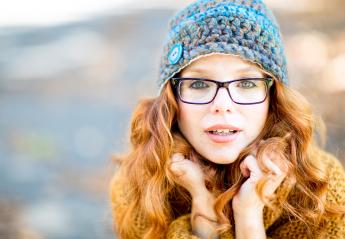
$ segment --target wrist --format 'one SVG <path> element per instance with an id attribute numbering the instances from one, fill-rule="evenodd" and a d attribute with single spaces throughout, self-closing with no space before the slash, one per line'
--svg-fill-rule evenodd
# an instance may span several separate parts
<path id="1" fill-rule="evenodd" d="M 200 191 L 199 193 L 192 196 L 192 207 L 194 212 L 207 212 L 208 215 L 213 214 L 214 214 L 214 203 L 215 199 L 213 195 L 208 191 L 207 190 L 201 193 Z"/>
<path id="2" fill-rule="evenodd" d="M 239 210 L 235 211 L 235 210 L 233 211 L 234 219 L 237 219 L 249 221 L 255 220 L 253 221 L 258 221 L 262 220 L 263 216 L 263 210 L 261 209 L 246 209 L 242 210 Z"/>
<path id="3" fill-rule="evenodd" d="M 214 197 L 205 187 L 205 190 L 199 192 L 193 196 L 192 201 L 192 219 L 196 216 L 201 215 L 207 218 L 211 221 L 216 222 L 217 220 L 216 214 L 214 210 Z"/>
<path id="4" fill-rule="evenodd" d="M 244 205 L 234 204 L 234 201 L 232 201 L 232 207 L 234 215 L 238 215 L 243 216 L 241 215 L 248 216 L 259 216 L 263 214 L 263 210 L 265 205 L 263 203 L 261 204 L 257 204 L 252 206 Z"/>
<path id="5" fill-rule="evenodd" d="M 195 201 L 199 201 L 210 200 L 208 199 L 213 198 L 213 195 L 208 190 L 205 186 L 203 187 L 196 188 L 192 191 L 191 192 L 192 200 Z"/>
<path id="6" fill-rule="evenodd" d="M 240 213 L 237 213 L 239 212 L 234 213 L 235 226 L 241 225 L 241 228 L 246 228 L 246 229 L 255 231 L 255 229 L 262 228 L 263 226 L 263 212 L 259 211 L 244 211 Z"/>
<path id="7" fill-rule="evenodd" d="M 192 203 L 191 222 L 193 234 L 201 238 L 210 238 L 214 239 L 219 238 L 216 229 L 218 224 L 217 222 L 217 218 L 216 214 L 214 210 L 214 196 L 206 188 L 198 191 L 192 196 Z"/>
<path id="8" fill-rule="evenodd" d="M 258 238 L 262 239 L 266 238 L 266 234 L 264 226 L 263 217 L 263 213 L 259 211 L 244 211 L 239 214 L 240 213 L 234 213 L 235 227 L 236 239 Z"/>

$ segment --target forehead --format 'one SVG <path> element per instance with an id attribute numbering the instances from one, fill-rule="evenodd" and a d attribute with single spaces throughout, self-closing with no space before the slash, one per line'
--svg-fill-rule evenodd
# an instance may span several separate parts
<path id="1" fill-rule="evenodd" d="M 258 73 L 262 72 L 259 66 L 249 61 L 243 59 L 238 56 L 226 54 L 220 54 L 216 54 L 206 55 L 194 60 L 191 64 L 184 68 L 181 72 L 184 73 L 188 72 L 189 73 L 193 72 L 194 73 L 212 73 L 213 71 L 220 72 L 218 71 L 241 72 L 258 72 Z"/>

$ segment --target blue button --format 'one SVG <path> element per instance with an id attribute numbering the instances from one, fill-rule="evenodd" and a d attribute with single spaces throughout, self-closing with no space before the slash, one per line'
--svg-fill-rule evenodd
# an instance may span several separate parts
<path id="1" fill-rule="evenodd" d="M 170 63 L 174 65 L 175 64 L 181 59 L 183 51 L 183 47 L 181 43 L 178 43 L 174 45 L 171 49 L 168 55 L 168 59 Z"/>

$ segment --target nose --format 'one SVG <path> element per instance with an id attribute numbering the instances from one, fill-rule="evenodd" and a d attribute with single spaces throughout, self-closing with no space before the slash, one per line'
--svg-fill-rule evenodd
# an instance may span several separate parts
<path id="1" fill-rule="evenodd" d="M 211 109 L 212 113 L 224 113 L 228 112 L 229 113 L 233 111 L 235 103 L 233 102 L 227 89 L 222 87 L 222 88 L 219 89 L 214 99 L 211 104 Z"/>

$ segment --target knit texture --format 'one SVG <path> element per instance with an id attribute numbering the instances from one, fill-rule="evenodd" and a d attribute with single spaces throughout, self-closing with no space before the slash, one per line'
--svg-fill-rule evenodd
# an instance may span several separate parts
<path id="1" fill-rule="evenodd" d="M 281 209 L 274 211 L 265 206 L 264 211 L 264 226 L 266 230 L 267 238 L 276 239 L 307 239 L 305 224 L 298 220 L 289 220 L 289 216 L 284 214 Z M 345 205 L 345 172 L 340 162 L 330 154 L 320 151 L 321 157 L 317 157 L 327 166 L 327 172 L 330 176 L 328 191 L 326 197 L 327 202 L 335 203 L 339 205 Z M 131 199 L 125 178 L 116 178 L 112 183 L 113 190 L 111 195 L 113 215 L 116 221 L 116 215 L 127 210 L 128 203 Z M 157 235 L 157 238 L 176 239 L 198 239 L 199 237 L 193 235 L 190 220 L 190 213 L 175 219 L 169 226 L 166 235 Z M 345 220 L 339 217 L 328 218 L 324 227 L 324 235 L 317 231 L 314 232 L 313 239 L 319 239 L 323 238 L 332 239 L 341 239 L 345 238 Z M 130 234 L 128 238 L 142 238 L 150 223 L 138 209 L 132 220 Z M 276 193 L 278 198 L 287 198 L 293 201 L 294 196 L 291 192 L 291 185 L 286 179 L 278 188 Z M 234 235 L 231 231 L 227 231 L 220 236 L 221 239 L 235 239 Z"/>
<path id="2" fill-rule="evenodd" d="M 273 74 L 277 79 L 286 84 L 288 83 L 287 74 L 286 59 L 278 25 L 272 13 L 264 4 L 261 0 L 198 0 L 180 11 L 169 21 L 169 30 L 165 41 L 163 45 L 163 52 L 160 63 L 160 75 L 158 83 L 160 90 L 169 79 L 188 65 L 194 60 L 202 56 L 214 53 L 219 53 L 237 55 L 244 59 L 257 64 L 263 69 Z"/>

